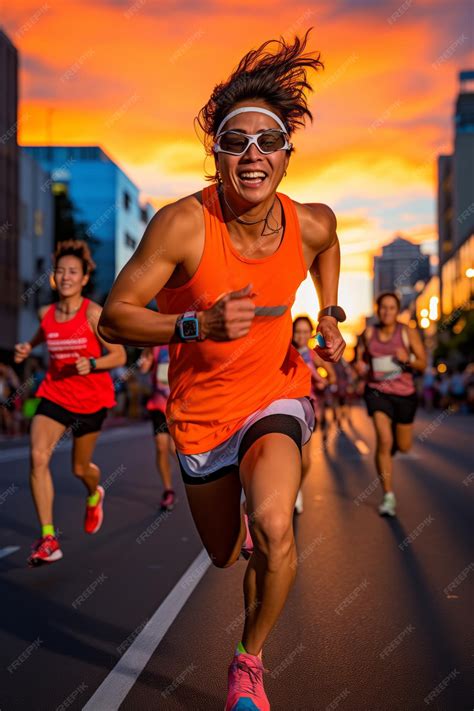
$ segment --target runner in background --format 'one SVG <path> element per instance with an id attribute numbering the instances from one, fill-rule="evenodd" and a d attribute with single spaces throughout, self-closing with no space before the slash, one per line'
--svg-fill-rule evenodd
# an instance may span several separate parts
<path id="1" fill-rule="evenodd" d="M 31 444 L 30 486 L 41 528 L 41 536 L 34 546 L 28 561 L 31 567 L 56 561 L 63 557 L 53 522 L 53 506 L 54 490 L 49 463 L 55 448 L 67 437 L 73 437 L 72 472 L 87 490 L 84 529 L 89 534 L 96 533 L 102 525 L 104 490 L 99 484 L 101 471 L 91 460 L 98 436 L 108 409 L 115 404 L 112 379 L 107 371 L 126 362 L 124 346 L 104 343 L 96 331 L 102 308 L 81 295 L 94 266 L 87 243 L 79 240 L 68 240 L 58 244 L 54 257 L 54 283 L 59 295 L 59 302 L 41 308 L 39 312 L 40 326 L 31 341 L 15 345 L 15 363 L 23 363 L 35 346 L 46 341 L 50 359 L 48 370 L 36 393 L 41 400 L 32 421 L 30 436 Z"/>
<path id="2" fill-rule="evenodd" d="M 397 449 L 405 453 L 412 447 L 413 423 L 417 407 L 417 396 L 412 371 L 423 371 L 426 366 L 426 358 L 424 346 L 417 331 L 408 328 L 397 320 L 400 309 L 400 300 L 395 293 L 387 292 L 380 295 L 376 301 L 379 323 L 366 329 L 359 341 L 356 357 L 356 367 L 359 373 L 366 372 L 368 378 L 364 396 L 369 414 L 373 419 L 376 436 L 375 464 L 384 494 L 379 510 L 381 515 L 396 516 L 396 499 L 393 491 L 392 474 L 392 458 Z"/>
<path id="3" fill-rule="evenodd" d="M 331 383 L 336 383 L 333 365 L 325 361 L 308 345 L 315 332 L 315 328 L 309 316 L 299 316 L 293 320 L 293 329 L 292 344 L 299 352 L 311 372 L 311 391 L 310 398 L 315 414 L 316 421 L 323 429 L 323 436 L 327 437 L 324 401 L 324 393 Z M 295 504 L 295 511 L 300 515 L 303 511 L 303 484 L 311 466 L 311 439 L 302 447 L 302 478 Z M 328 377 L 321 375 L 318 369 L 323 369 Z"/>
<path id="4" fill-rule="evenodd" d="M 166 420 L 166 407 L 170 392 L 168 377 L 169 359 L 169 350 L 167 346 L 157 346 L 152 348 L 145 348 L 140 359 L 140 369 L 142 373 L 152 372 L 152 393 L 146 406 L 152 421 L 156 453 L 156 465 L 163 484 L 163 491 L 160 504 L 161 510 L 172 510 L 176 502 L 176 495 L 172 486 L 171 465 L 171 459 L 175 454 L 176 449 L 169 432 Z"/>

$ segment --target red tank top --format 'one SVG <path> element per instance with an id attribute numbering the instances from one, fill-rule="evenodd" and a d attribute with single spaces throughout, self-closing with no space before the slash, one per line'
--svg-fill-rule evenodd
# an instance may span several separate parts
<path id="1" fill-rule="evenodd" d="M 197 271 L 186 284 L 176 288 L 164 288 L 155 296 L 160 312 L 180 314 L 190 309 L 201 310 L 210 308 L 223 293 L 240 289 L 251 283 L 257 295 L 254 299 L 256 306 L 287 306 L 285 314 L 275 317 L 256 317 L 248 334 L 243 338 L 225 342 L 208 341 L 188 343 L 171 343 L 169 377 L 171 391 L 167 407 L 168 426 L 179 450 L 186 454 L 196 454 L 212 449 L 232 435 L 252 413 L 281 398 L 297 398 L 310 394 L 310 373 L 299 353 L 291 344 L 292 332 L 291 308 L 297 288 L 306 277 L 307 271 L 303 256 L 300 229 L 296 210 L 291 198 L 277 192 L 284 210 L 285 226 L 283 238 L 276 252 L 266 258 L 254 259 L 240 254 L 233 244 L 221 211 L 216 186 L 212 185 L 202 191 L 203 215 L 205 230 L 204 250 Z"/>
<path id="2" fill-rule="evenodd" d="M 379 329 L 374 327 L 367 344 L 367 350 L 370 360 L 370 368 L 368 385 L 385 393 L 402 396 L 408 396 L 415 392 L 414 380 L 411 373 L 403 370 L 393 359 L 398 348 L 408 349 L 403 340 L 402 333 L 403 325 L 398 322 L 395 331 L 387 342 L 379 340 Z"/>
<path id="3" fill-rule="evenodd" d="M 75 413 L 93 413 L 104 407 L 110 408 L 115 404 L 114 389 L 111 377 L 106 371 L 94 372 L 87 375 L 79 375 L 75 367 L 76 360 L 81 356 L 99 358 L 102 354 L 102 346 L 88 323 L 86 315 L 89 299 L 84 298 L 79 311 L 67 322 L 58 322 L 55 317 L 56 308 L 53 303 L 46 312 L 40 324 L 47 346 L 50 360 L 47 373 L 37 392 L 37 397 L 43 397 Z"/>

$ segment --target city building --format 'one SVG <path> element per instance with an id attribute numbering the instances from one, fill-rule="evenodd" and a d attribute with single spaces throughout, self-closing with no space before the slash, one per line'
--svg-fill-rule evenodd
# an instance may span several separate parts
<path id="1" fill-rule="evenodd" d="M 85 225 L 87 234 L 93 239 L 93 255 L 96 265 L 94 298 L 102 303 L 105 299 L 116 275 L 132 255 L 155 211 L 151 204 L 139 202 L 139 189 L 100 146 L 24 146 L 25 150 L 50 174 L 51 187 L 54 194 L 65 192 L 74 205 L 76 219 Z"/>
<path id="2" fill-rule="evenodd" d="M 429 256 L 422 253 L 420 246 L 397 235 L 394 240 L 382 248 L 382 255 L 374 257 L 374 300 L 381 293 L 387 291 L 395 291 L 400 297 L 402 304 L 402 309 L 407 308 L 419 290 L 415 286 L 428 281 L 430 277 L 430 263 Z"/>
<path id="3" fill-rule="evenodd" d="M 18 267 L 18 211 L 19 203 L 18 164 L 19 160 L 17 140 L 18 118 L 17 110 L 18 98 L 18 57 L 17 50 L 4 32 L 0 29 L 0 202 L 0 313 L 2 326 L 0 330 L 0 358 L 5 358 L 11 351 L 16 341 L 18 312 L 19 290 Z"/>
<path id="4" fill-rule="evenodd" d="M 454 152 L 450 155 L 442 155 L 438 157 L 438 216 L 441 313 L 445 316 L 472 308 L 472 282 L 474 262 L 474 70 L 459 72 L 460 88 L 455 107 L 454 126 Z"/>
<path id="5" fill-rule="evenodd" d="M 30 339 L 38 327 L 38 308 L 51 300 L 50 276 L 51 272 L 51 256 L 54 251 L 54 202 L 50 187 L 49 174 L 42 170 L 41 166 L 27 153 L 20 149 L 20 190 L 19 251 L 20 307 L 17 340 L 22 342 Z"/>

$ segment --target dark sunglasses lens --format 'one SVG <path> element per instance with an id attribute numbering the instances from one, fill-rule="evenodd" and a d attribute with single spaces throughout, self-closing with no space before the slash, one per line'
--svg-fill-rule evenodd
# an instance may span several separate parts
<path id="1" fill-rule="evenodd" d="M 242 134 L 229 132 L 221 136 L 219 142 L 221 149 L 227 152 L 238 154 L 243 152 L 246 148 L 248 144 L 248 139 L 244 136 Z"/>
<path id="2" fill-rule="evenodd" d="M 278 132 L 268 132 L 261 134 L 257 140 L 258 141 L 258 145 L 262 152 L 269 153 L 281 149 L 285 144 L 285 138 L 283 133 Z"/>

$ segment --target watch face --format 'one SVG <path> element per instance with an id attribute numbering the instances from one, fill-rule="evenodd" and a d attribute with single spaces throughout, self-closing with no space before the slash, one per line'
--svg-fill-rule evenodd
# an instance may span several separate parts
<path id="1" fill-rule="evenodd" d="M 182 332 L 183 338 L 192 338 L 197 337 L 197 320 L 194 318 L 190 318 L 188 319 L 184 319 L 181 324 L 182 328 Z"/>

